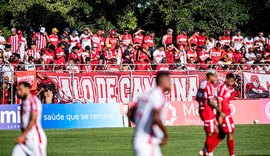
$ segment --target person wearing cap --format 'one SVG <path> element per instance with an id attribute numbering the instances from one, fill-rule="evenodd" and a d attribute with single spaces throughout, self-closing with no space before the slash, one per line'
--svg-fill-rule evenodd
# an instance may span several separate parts
<path id="1" fill-rule="evenodd" d="M 162 37 L 162 46 L 163 44 L 166 49 L 166 45 L 173 43 L 173 36 L 172 38 L 173 31 L 170 27 L 167 31 L 167 34 Z"/>
<path id="2" fill-rule="evenodd" d="M 64 28 L 63 32 L 60 36 L 60 40 L 63 42 L 65 42 L 69 44 L 70 39 L 69 32 L 70 34 L 70 30 L 67 26 L 66 28 Z"/>
<path id="3" fill-rule="evenodd" d="M 223 48 L 224 45 L 230 45 L 231 41 L 230 31 L 229 30 L 225 30 L 224 33 L 223 37 L 222 35 L 220 41 L 220 42 Z"/>
<path id="4" fill-rule="evenodd" d="M 114 30 L 110 30 L 110 36 L 106 38 L 105 45 L 108 49 L 109 46 L 111 50 L 115 50 L 115 47 L 119 44 L 119 40 L 116 35 L 117 35 L 116 31 Z"/>
<path id="5" fill-rule="evenodd" d="M 92 46 L 96 46 L 98 48 L 96 49 L 100 51 L 101 47 L 100 41 L 101 37 L 101 30 L 98 30 L 96 34 L 93 34 L 91 38 Z"/>
<path id="6" fill-rule="evenodd" d="M 47 43 L 48 40 L 49 42 L 49 37 L 45 30 L 45 27 L 41 27 L 40 30 L 40 32 L 37 32 L 33 35 L 32 40 L 32 41 L 36 42 L 36 45 L 38 49 L 41 49 L 46 47 Z"/>
<path id="7" fill-rule="evenodd" d="M 77 30 L 73 30 L 71 35 L 70 36 L 70 43 L 69 52 L 71 52 L 73 47 L 76 46 L 77 43 L 80 43 L 80 40 L 78 36 L 79 34 Z"/>
<path id="8" fill-rule="evenodd" d="M 182 45 L 186 51 L 187 49 L 187 43 L 188 39 L 187 35 L 186 30 L 182 30 L 182 32 L 181 33 L 177 35 L 176 39 L 177 45 L 177 47 L 179 50 Z"/>
<path id="9" fill-rule="evenodd" d="M 205 45 L 207 38 L 206 33 L 205 35 L 205 31 L 201 30 L 199 35 L 197 37 L 198 42 L 196 43 L 198 43 L 198 47 L 201 47 Z"/>
<path id="10" fill-rule="evenodd" d="M 6 42 L 7 44 L 6 40 L 2 35 L 2 29 L 0 29 L 0 49 L 4 50 L 5 48 Z"/>
<path id="11" fill-rule="evenodd" d="M 24 57 L 26 52 L 26 49 L 28 49 L 27 42 L 26 38 L 23 36 L 23 34 L 22 30 L 18 30 L 17 34 L 18 34 L 19 41 L 18 54 L 20 54 L 20 60 L 23 61 L 24 61 Z M 26 59 L 25 61 L 27 61 Z"/>
<path id="12" fill-rule="evenodd" d="M 197 49 L 198 41 L 199 31 L 196 30 L 192 36 L 188 39 L 189 48 L 191 48 L 192 44 L 195 44 Z"/>
<path id="13" fill-rule="evenodd" d="M 18 52 L 19 42 L 19 38 L 16 31 L 16 28 L 12 28 L 11 31 L 11 36 L 9 36 L 7 43 L 7 44 L 11 45 L 11 52 L 13 53 L 17 53 Z"/>
<path id="14" fill-rule="evenodd" d="M 143 42 L 144 35 L 143 34 L 145 31 L 140 28 L 138 28 L 138 29 L 133 35 L 133 42 L 134 44 L 137 43 L 141 45 Z"/>
<path id="15" fill-rule="evenodd" d="M 123 42 L 123 46 L 126 48 L 129 44 L 133 44 L 132 40 L 132 36 L 129 34 L 129 30 L 127 28 L 125 29 L 123 34 L 121 34 L 121 41 Z"/>
<path id="16" fill-rule="evenodd" d="M 236 50 L 240 50 L 240 49 L 244 44 L 243 40 L 244 40 L 243 36 L 241 36 L 241 30 L 239 29 L 236 31 L 236 35 L 232 37 L 232 47 Z"/>
<path id="17" fill-rule="evenodd" d="M 53 44 L 56 48 L 59 42 L 60 41 L 57 33 L 60 31 L 56 28 L 54 28 L 52 29 L 52 33 L 53 34 L 49 35 L 49 40 L 50 44 Z"/>
<path id="18" fill-rule="evenodd" d="M 154 42 L 154 38 L 155 34 L 153 31 L 150 31 L 147 36 L 145 36 L 143 41 L 145 45 L 146 44 L 148 47 L 149 52 L 150 50 L 151 55 L 153 55 L 155 46 Z M 153 60 L 153 58 L 150 59 Z"/>
<path id="19" fill-rule="evenodd" d="M 90 29 L 86 27 L 83 32 L 80 36 L 80 40 L 82 45 L 82 47 L 84 50 L 86 46 L 89 46 L 91 49 L 92 44 L 91 46 L 91 36 L 93 35 Z"/>

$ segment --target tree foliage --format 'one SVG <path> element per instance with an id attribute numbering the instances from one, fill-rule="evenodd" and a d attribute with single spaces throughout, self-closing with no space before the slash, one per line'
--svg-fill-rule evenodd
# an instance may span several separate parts
<path id="1" fill-rule="evenodd" d="M 149 30 L 154 30 L 159 36 L 165 33 L 168 28 L 172 28 L 178 32 L 184 29 L 191 33 L 196 29 L 204 30 L 209 34 L 217 35 L 222 33 L 225 28 L 234 31 L 239 28 L 245 31 L 251 31 L 255 32 L 261 30 L 265 31 L 269 28 L 270 8 L 266 4 L 270 3 L 266 0 L 255 1 L 249 0 L 161 0 L 141 0 L 137 1 L 131 0 L 93 0 L 89 1 L 83 0 L 11 0 L 0 0 L 0 26 L 5 28 L 16 27 L 26 30 L 30 27 L 37 29 L 41 26 L 45 26 L 49 29 L 55 27 L 62 29 L 67 26 L 81 30 L 85 27 L 89 27 L 93 30 L 102 29 L 106 30 L 115 29 L 122 30 L 127 27 L 132 30 L 139 27 Z"/>

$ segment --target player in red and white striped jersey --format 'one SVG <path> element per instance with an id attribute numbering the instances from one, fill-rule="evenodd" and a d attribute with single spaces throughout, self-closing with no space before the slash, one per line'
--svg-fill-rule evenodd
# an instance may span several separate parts
<path id="1" fill-rule="evenodd" d="M 46 32 L 45 29 L 45 27 L 41 27 L 40 32 L 36 32 L 33 36 L 32 41 L 35 41 L 36 43 L 36 45 L 37 49 L 41 49 L 46 47 L 47 41 L 49 41 L 49 37 Z"/>
<path id="2" fill-rule="evenodd" d="M 20 112 L 21 120 L 21 126 L 22 134 L 17 137 L 15 146 L 12 153 L 12 156 L 25 156 L 29 155 L 34 156 L 46 156 L 47 137 L 41 125 L 42 115 L 42 107 L 41 102 L 36 96 L 32 95 L 30 91 L 31 85 L 27 82 L 20 82 L 18 88 L 18 96 L 22 101 Z"/>
<path id="3" fill-rule="evenodd" d="M 18 52 L 19 44 L 19 38 L 17 34 L 16 33 L 16 28 L 12 28 L 11 31 L 11 35 L 8 39 L 7 44 L 11 45 L 11 52 L 13 53 L 17 53 Z"/>
<path id="4" fill-rule="evenodd" d="M 156 80 L 156 84 L 157 86 L 152 89 L 147 93 L 138 98 L 137 102 L 134 106 L 130 108 L 128 115 L 131 121 L 135 122 L 136 126 L 135 134 L 133 144 L 133 148 L 136 156 L 151 156 L 149 155 L 158 156 L 163 156 L 160 149 L 160 145 L 166 144 L 168 140 L 168 134 L 163 122 L 166 116 L 166 108 L 165 106 L 167 102 L 164 93 L 171 90 L 171 85 L 169 73 L 164 71 L 160 71 L 157 75 Z"/>

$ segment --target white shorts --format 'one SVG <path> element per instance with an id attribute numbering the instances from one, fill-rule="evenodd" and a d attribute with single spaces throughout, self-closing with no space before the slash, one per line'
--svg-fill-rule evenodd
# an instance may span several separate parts
<path id="1" fill-rule="evenodd" d="M 162 156 L 162 152 L 161 151 L 160 146 L 159 144 L 147 141 L 144 137 L 144 139 L 134 138 L 133 147 L 135 156 Z"/>
<path id="2" fill-rule="evenodd" d="M 45 135 L 46 134 L 42 135 L 41 134 L 40 140 L 38 137 L 32 136 L 26 138 L 25 144 L 16 144 L 12 152 L 12 156 L 45 156 L 47 155 L 46 151 L 47 143 L 47 139 Z M 40 141 L 41 138 L 41 143 Z"/>

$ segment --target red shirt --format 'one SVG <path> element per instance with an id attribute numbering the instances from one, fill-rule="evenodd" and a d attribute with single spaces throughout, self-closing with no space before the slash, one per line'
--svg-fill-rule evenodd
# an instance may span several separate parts
<path id="1" fill-rule="evenodd" d="M 68 60 L 73 59 L 76 61 L 79 61 L 80 63 L 80 59 L 78 55 L 79 54 L 77 54 L 73 52 L 71 53 L 69 53 L 68 58 Z"/>
<path id="2" fill-rule="evenodd" d="M 235 51 L 233 54 L 235 62 L 233 63 L 240 63 L 241 59 L 243 56 L 244 55 L 240 52 L 236 53 Z"/>
<path id="3" fill-rule="evenodd" d="M 166 57 L 167 59 L 167 63 L 170 64 L 174 63 L 175 61 L 175 50 L 173 49 L 174 50 L 170 50 L 166 49 L 165 52 Z"/>
<path id="4" fill-rule="evenodd" d="M 202 50 L 198 53 L 198 57 L 201 62 L 205 62 L 203 61 L 201 60 L 204 60 L 210 57 L 209 53 L 206 51 Z"/>
<path id="5" fill-rule="evenodd" d="M 37 49 L 41 49 L 46 47 L 47 40 L 45 35 L 43 34 L 39 34 L 41 33 L 37 32 L 33 35 L 33 39 L 36 41 L 36 45 Z"/>
<path id="6" fill-rule="evenodd" d="M 140 62 L 136 61 L 135 63 L 136 67 L 136 70 L 151 70 L 151 68 L 149 64 L 145 62 Z"/>
<path id="7" fill-rule="evenodd" d="M 101 37 L 100 40 L 101 50 L 103 50 L 105 46 L 105 40 L 107 40 L 103 37 Z"/>
<path id="8" fill-rule="evenodd" d="M 182 44 L 184 47 L 187 45 L 188 37 L 187 36 L 183 34 L 179 34 L 179 36 L 178 34 L 176 39 L 178 46 L 178 50 Z"/>
<path id="9" fill-rule="evenodd" d="M 65 64 L 66 63 L 65 58 L 65 56 L 61 56 L 61 57 L 56 59 L 58 64 Z M 57 48 L 56 51 L 56 57 L 57 55 L 61 55 L 65 54 L 64 49 L 60 48 Z"/>
<path id="10" fill-rule="evenodd" d="M 229 45 L 231 41 L 231 37 L 229 36 L 225 36 L 225 35 L 221 37 L 221 45 L 223 46 L 227 44 L 228 45 Z"/>
<path id="11" fill-rule="evenodd" d="M 111 44 L 111 50 L 114 50 L 117 44 L 118 40 L 118 39 L 114 37 L 113 39 L 113 37 L 109 37 L 109 44 Z"/>
<path id="12" fill-rule="evenodd" d="M 132 37 L 130 34 L 124 35 L 126 34 L 122 34 L 121 36 L 123 44 L 125 45 L 123 46 L 128 46 L 130 43 L 131 45 Z"/>
<path id="13" fill-rule="evenodd" d="M 147 54 L 141 51 L 139 57 L 139 59 L 148 60 L 149 63 L 150 61 L 150 59 Z"/>
<path id="14" fill-rule="evenodd" d="M 114 50 L 107 50 L 105 51 L 104 52 L 104 56 L 106 59 L 108 64 L 112 63 L 111 62 L 111 59 L 116 57 L 116 51 Z"/>
<path id="15" fill-rule="evenodd" d="M 170 34 L 170 37 L 169 35 L 165 35 L 164 37 L 165 39 L 164 43 L 167 44 L 171 44 L 173 42 L 173 38 Z"/>
<path id="16" fill-rule="evenodd" d="M 92 66 L 87 64 L 88 65 L 83 65 L 81 69 L 83 73 L 84 72 L 88 72 L 92 71 Z"/>
<path id="17" fill-rule="evenodd" d="M 149 36 L 145 36 L 144 39 L 144 43 L 149 47 L 153 48 L 154 46 L 154 40 L 151 36 L 147 35 Z"/>
<path id="18" fill-rule="evenodd" d="M 195 34 L 191 36 L 190 45 L 191 47 L 192 44 L 196 44 L 197 46 L 198 42 L 198 38 Z"/>
<path id="19" fill-rule="evenodd" d="M 98 64 L 98 60 L 100 56 L 98 51 L 94 51 L 92 50 L 90 54 L 91 54 L 91 56 L 92 64 L 97 65 Z"/>
<path id="20" fill-rule="evenodd" d="M 19 36 L 17 35 L 13 35 L 15 36 L 10 36 L 8 39 L 7 44 L 11 45 L 11 52 L 13 53 L 18 52 L 19 42 Z"/>
<path id="21" fill-rule="evenodd" d="M 59 37 L 57 35 L 51 34 L 50 36 L 49 34 L 50 43 L 54 45 L 55 47 L 56 49 L 57 47 L 58 42 L 59 44 Z"/>
<path id="22" fill-rule="evenodd" d="M 222 52 L 222 56 L 223 58 L 226 54 L 228 56 L 228 60 L 232 62 L 233 62 L 233 60 L 234 56 L 232 51 L 227 52 L 223 50 Z"/>
<path id="23" fill-rule="evenodd" d="M 231 93 L 235 90 L 233 89 L 228 88 L 225 84 L 223 84 L 219 86 L 218 91 L 218 99 L 223 102 L 221 102 L 222 107 L 220 108 L 222 108 L 222 112 L 226 114 L 227 116 L 231 115 L 231 111 L 229 106 L 232 94 L 231 96 Z"/>
<path id="24" fill-rule="evenodd" d="M 143 42 L 143 38 L 144 38 L 143 34 L 139 34 L 141 35 L 134 35 L 133 40 L 134 45 L 136 43 L 142 44 Z"/>
<path id="25" fill-rule="evenodd" d="M 194 57 L 193 58 L 195 62 L 197 59 L 197 52 L 190 49 L 187 51 L 187 56 Z M 190 57 L 186 57 L 188 58 Z"/>
<path id="26" fill-rule="evenodd" d="M 202 46 L 206 44 L 205 43 L 207 38 L 208 37 L 199 35 L 197 38 L 198 42 L 198 46 Z"/>
<path id="27" fill-rule="evenodd" d="M 198 97 L 197 100 L 199 104 L 199 113 L 203 121 L 204 120 L 211 120 L 216 118 L 216 117 L 213 111 L 213 108 L 209 105 L 208 100 L 210 100 L 214 98 L 214 90 L 212 85 L 207 81 L 203 81 L 200 85 L 198 90 L 197 97 Z"/>
<path id="28" fill-rule="evenodd" d="M 217 64 L 220 59 L 222 54 L 222 50 L 220 49 L 216 49 L 215 47 L 211 49 L 212 53 L 211 54 L 212 63 L 215 64 Z"/>
<path id="29" fill-rule="evenodd" d="M 97 46 L 98 49 L 102 48 L 101 47 L 100 42 L 100 38 L 97 34 L 93 34 L 95 35 L 92 35 L 91 40 L 92 40 L 91 44 L 92 42 L 92 46 Z"/>
<path id="30" fill-rule="evenodd" d="M 46 60 L 46 64 L 48 64 L 53 60 L 54 60 L 55 55 L 54 52 L 51 51 L 51 53 L 49 50 L 45 50 Z"/>

